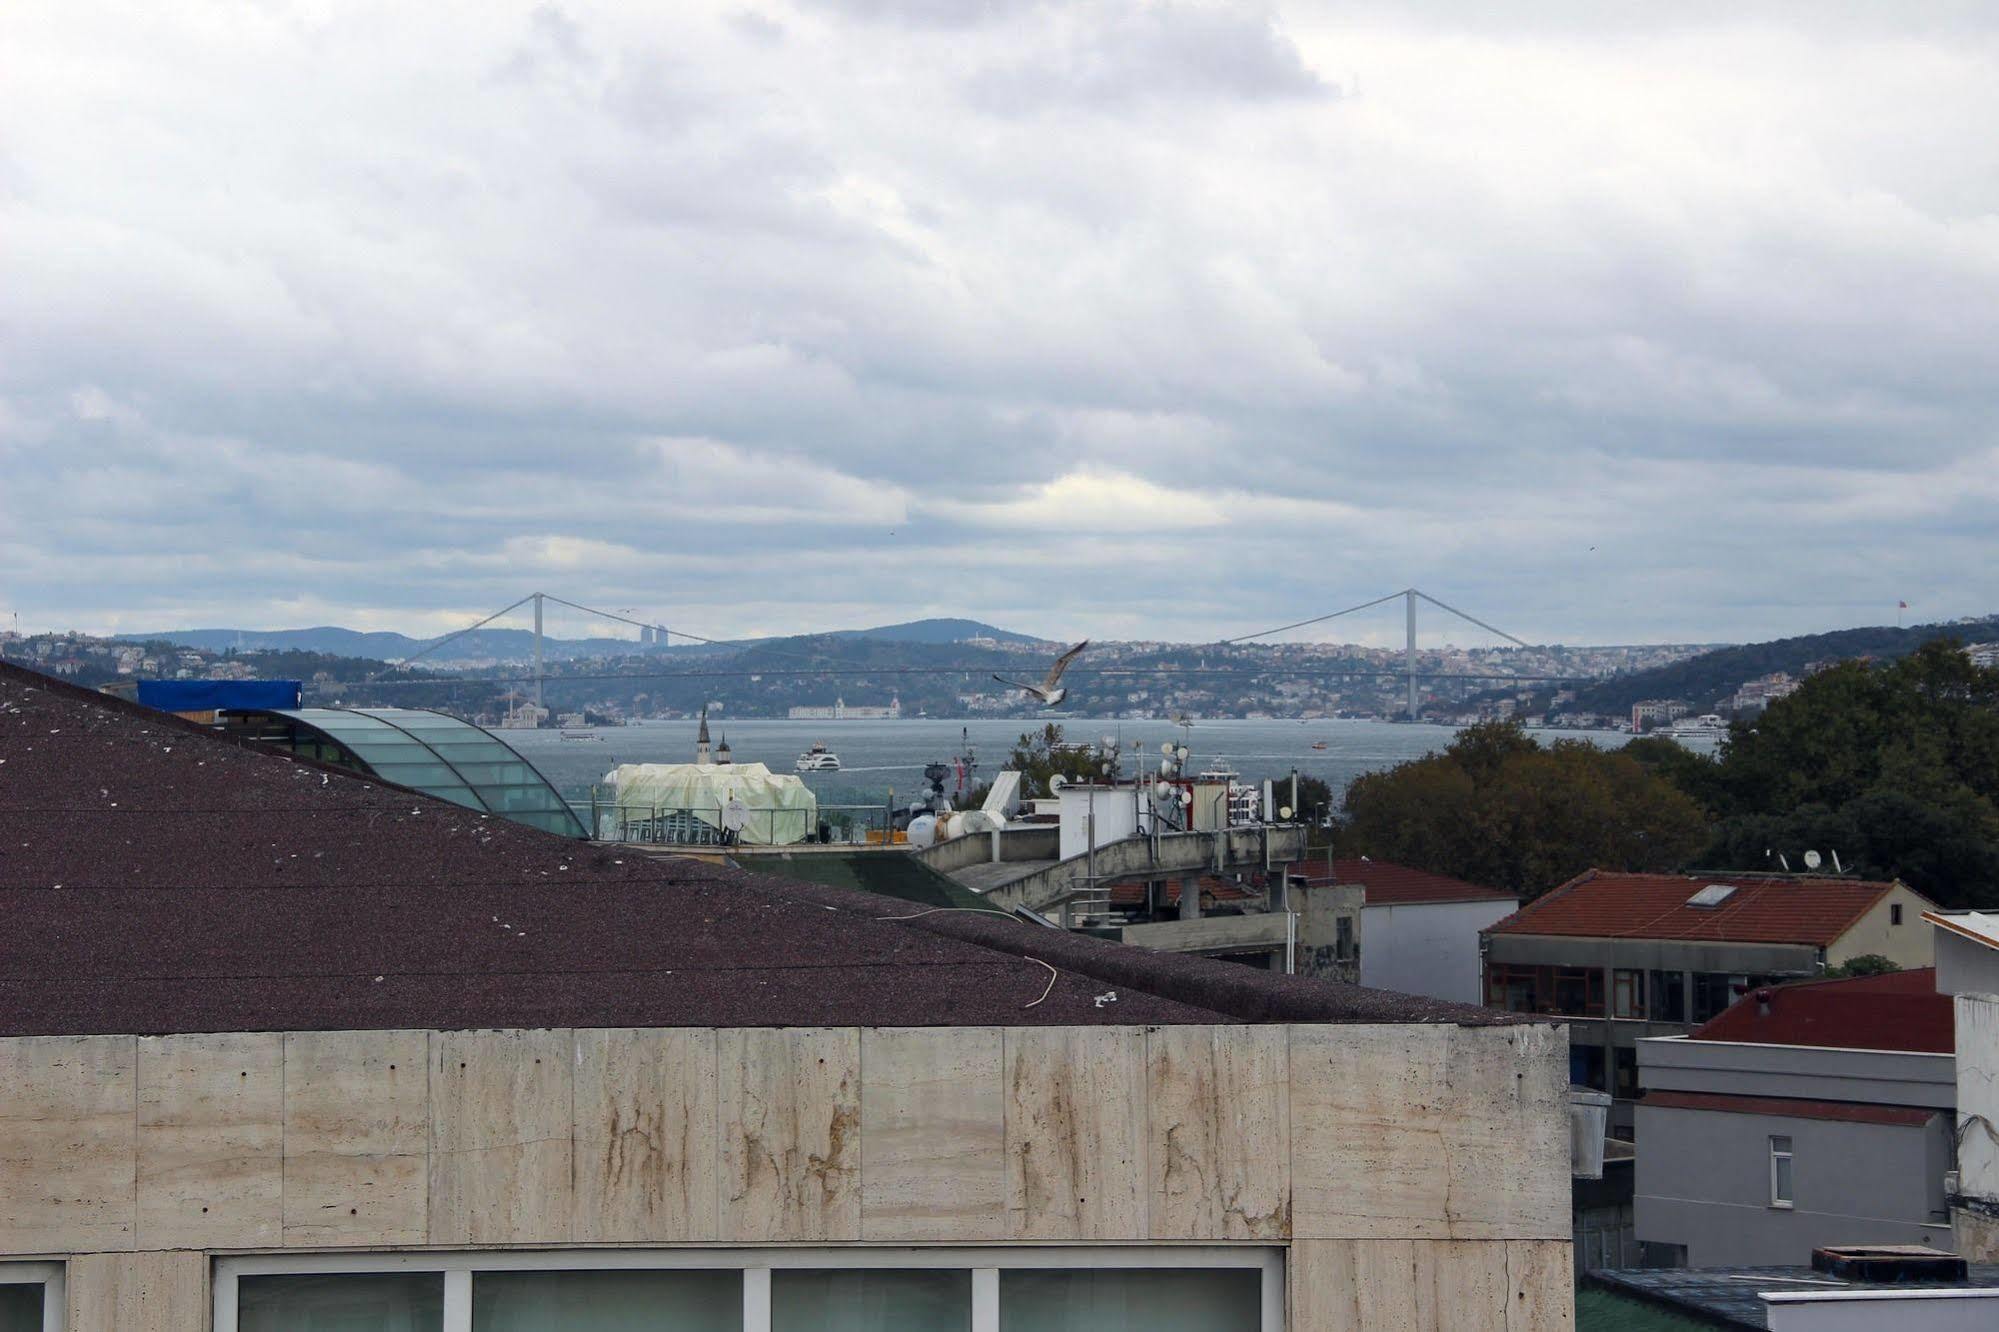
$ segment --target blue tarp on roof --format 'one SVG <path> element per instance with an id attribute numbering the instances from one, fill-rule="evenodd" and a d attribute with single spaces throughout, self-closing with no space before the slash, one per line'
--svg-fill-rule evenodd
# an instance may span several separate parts
<path id="1" fill-rule="evenodd" d="M 137 683 L 137 699 L 142 705 L 171 712 L 260 709 L 291 709 L 300 706 L 302 683 L 296 680 L 188 680 L 142 680 Z"/>

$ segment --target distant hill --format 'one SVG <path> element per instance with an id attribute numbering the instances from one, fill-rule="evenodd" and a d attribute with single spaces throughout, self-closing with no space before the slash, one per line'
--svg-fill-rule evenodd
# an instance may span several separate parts
<path id="1" fill-rule="evenodd" d="M 1952 637 L 1968 643 L 1999 638 L 1999 615 L 1972 622 L 1904 627 L 1874 626 L 1719 648 L 1670 665 L 1619 676 L 1580 690 L 1572 711 L 1622 714 L 1638 701 L 1650 699 L 1679 699 L 1703 711 L 1734 693 L 1744 682 L 1779 671 L 1800 677 L 1811 662 L 1869 657 L 1884 660 L 1902 657 L 1935 638 Z"/>
<path id="2" fill-rule="evenodd" d="M 387 631 L 356 631 L 334 625 L 286 630 L 192 629 L 131 636 L 144 641 L 160 640 L 210 651 L 265 649 L 317 652 L 343 657 L 362 657 L 389 660 L 403 660 L 433 641 Z M 428 659 L 443 662 L 487 659 L 524 661 L 533 655 L 533 633 L 526 629 L 480 629 L 454 641 Z M 630 639 L 607 638 L 563 639 L 550 636 L 544 639 L 544 656 L 557 660 L 654 650 L 645 648 Z"/>
<path id="3" fill-rule="evenodd" d="M 334 626 L 282 630 L 196 629 L 121 636 L 134 641 L 162 641 L 209 651 L 264 649 L 323 653 L 341 657 L 404 660 L 433 641 L 388 631 L 360 631 Z M 1007 643 L 1034 643 L 1035 638 L 968 619 L 936 618 L 865 629 L 838 631 L 831 637 L 941 645 L 979 636 Z M 425 659 L 439 663 L 485 660 L 524 661 L 532 657 L 534 645 L 531 630 L 496 628 L 473 631 Z M 555 661 L 630 654 L 711 650 L 677 641 L 670 647 L 642 645 L 629 638 L 564 639 L 551 636 L 544 639 L 544 657 Z M 771 642 L 771 638 L 744 642 Z"/>
<path id="4" fill-rule="evenodd" d="M 955 643 L 975 638 L 988 638 L 1000 643 L 1031 644 L 1043 641 L 1032 636 L 998 628 L 982 622 L 958 618 L 930 618 L 905 623 L 860 630 L 838 631 L 833 637 L 876 639 L 886 641 L 935 644 Z"/>

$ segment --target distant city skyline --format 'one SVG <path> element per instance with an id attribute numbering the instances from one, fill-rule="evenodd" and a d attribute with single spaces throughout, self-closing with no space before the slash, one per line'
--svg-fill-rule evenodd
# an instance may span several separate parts
<path id="1" fill-rule="evenodd" d="M 0 627 L 118 632 L 224 625 L 454 631 L 536 586 L 726 639 L 960 615 L 1051 638 L 1211 642 L 1416 585 L 1535 643 L 1742 642 L 1870 624 L 1944 622 L 1999 605 L 1999 7 L 1965 3 L 1494 7 L 1450 0 L 1391 5 L 737 0 L 653 8 L 580 2 L 235 6 L 16 5 L 1 15 L 0 184 Z M 1393 604 L 1322 636 L 1387 648 L 1403 633 Z M 1424 646 L 1498 642 L 1428 616 Z"/>

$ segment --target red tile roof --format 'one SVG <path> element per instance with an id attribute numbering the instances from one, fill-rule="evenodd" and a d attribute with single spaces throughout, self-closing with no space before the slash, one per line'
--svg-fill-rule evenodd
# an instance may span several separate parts
<path id="1" fill-rule="evenodd" d="M 1289 872 L 1312 883 L 1358 884 L 1364 886 L 1366 905 L 1394 905 L 1472 901 L 1516 901 L 1518 895 L 1480 886 L 1452 877 L 1394 863 L 1363 858 L 1335 858 L 1330 877 L 1324 860 L 1294 862 Z"/>
<path id="2" fill-rule="evenodd" d="M 1489 928 L 1489 933 L 1831 946 L 1896 884 L 1824 877 L 1751 874 L 1671 875 L 1589 870 Z M 1688 898 L 1715 883 L 1733 885 L 1736 890 L 1719 907 L 1690 907 Z"/>
<path id="3" fill-rule="evenodd" d="M 1867 977 L 1794 983 L 1753 991 L 1690 1035 L 1693 1040 L 1941 1053 L 1954 1051 L 1954 1017 L 1951 997 L 1936 993 L 1934 967 Z M 1768 1013 L 1758 995 L 1767 995 Z"/>
<path id="4" fill-rule="evenodd" d="M 1925 1108 L 1791 1098 L 1741 1096 L 1724 1094 L 1671 1091 L 1647 1091 L 1640 1104 L 1649 1108 L 1699 1110 L 1900 1126 L 1920 1126 L 1942 1111 Z"/>

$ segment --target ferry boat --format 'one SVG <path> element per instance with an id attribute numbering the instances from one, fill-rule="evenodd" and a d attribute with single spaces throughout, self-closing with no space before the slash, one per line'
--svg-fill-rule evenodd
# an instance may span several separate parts
<path id="1" fill-rule="evenodd" d="M 570 730 L 566 729 L 559 732 L 559 738 L 564 741 L 602 741 L 602 736 L 593 731 L 583 730 Z"/>
<path id="2" fill-rule="evenodd" d="M 796 760 L 795 770 L 799 772 L 838 771 L 842 768 L 838 755 L 832 752 L 822 743 L 815 743 Z"/>
<path id="3" fill-rule="evenodd" d="M 1674 738 L 1721 738 L 1728 734 L 1728 724 L 1718 714 L 1704 714 L 1697 717 L 1684 717 L 1674 720 L 1666 734 Z"/>

